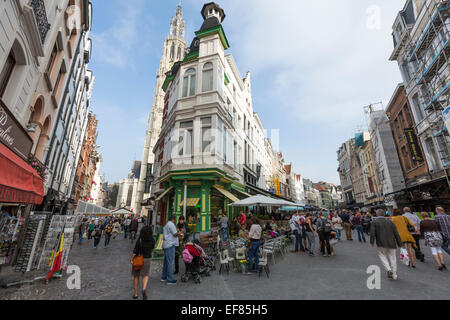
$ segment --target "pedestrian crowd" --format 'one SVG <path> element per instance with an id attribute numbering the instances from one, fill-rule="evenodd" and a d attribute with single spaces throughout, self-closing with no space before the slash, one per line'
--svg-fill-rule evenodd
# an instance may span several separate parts
<path id="1" fill-rule="evenodd" d="M 388 278 L 398 280 L 397 249 L 401 249 L 401 260 L 413 269 L 416 269 L 416 260 L 424 262 L 425 256 L 420 245 L 421 238 L 430 250 L 439 271 L 447 270 L 444 259 L 443 251 L 450 255 L 450 214 L 446 214 L 442 207 L 437 207 L 433 217 L 427 212 L 416 214 L 411 212 L 410 208 L 405 208 L 401 211 L 397 209 L 391 212 L 379 209 L 374 214 L 367 212 L 358 212 L 349 210 L 294 212 L 286 221 L 286 227 L 273 218 L 264 224 L 255 216 L 242 212 L 230 222 L 226 214 L 221 214 L 219 221 L 219 235 L 225 245 L 230 235 L 245 241 L 248 255 L 249 274 L 258 273 L 259 253 L 260 249 L 267 237 L 276 238 L 284 234 L 294 238 L 294 253 L 305 253 L 314 258 L 320 253 L 324 258 L 335 256 L 335 245 L 344 240 L 344 233 L 347 241 L 353 241 L 353 231 L 356 231 L 357 238 L 360 243 L 368 243 L 378 247 L 378 256 L 386 270 Z M 164 258 L 161 281 L 170 285 L 178 284 L 173 276 L 179 273 L 179 256 L 185 256 L 184 247 L 197 248 L 201 256 L 204 254 L 199 241 L 194 239 L 189 235 L 188 226 L 183 217 L 176 223 L 176 217 L 172 216 L 163 229 L 163 244 Z M 151 252 L 155 245 L 151 228 L 141 230 L 132 258 L 135 293 L 133 298 L 138 299 L 139 276 L 143 279 L 143 298 L 147 299 L 146 290 L 150 268 Z M 119 225 L 126 229 L 133 238 L 137 231 L 132 221 L 118 221 Z M 142 262 L 138 263 L 138 270 L 135 269 L 135 260 L 140 255 Z M 112 233 L 114 234 L 114 226 L 116 222 L 112 222 Z M 316 249 L 317 238 L 319 245 Z"/>
<path id="2" fill-rule="evenodd" d="M 100 244 L 101 239 L 104 238 L 104 248 L 107 248 L 110 244 L 111 238 L 116 239 L 119 234 L 124 234 L 125 240 L 129 237 L 131 241 L 135 241 L 139 225 L 139 221 L 143 222 L 141 218 L 133 216 L 121 217 L 110 216 L 106 217 L 83 218 L 78 227 L 78 233 L 79 237 L 78 244 L 83 245 L 85 240 L 93 240 L 93 246 L 95 250 Z"/>

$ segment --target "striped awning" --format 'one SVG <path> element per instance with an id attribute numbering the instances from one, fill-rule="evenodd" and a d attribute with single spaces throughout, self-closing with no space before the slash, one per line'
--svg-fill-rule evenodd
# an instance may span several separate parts
<path id="1" fill-rule="evenodd" d="M 173 187 L 170 187 L 170 188 L 164 191 L 156 200 L 157 201 L 159 201 L 173 189 Z"/>
<path id="2" fill-rule="evenodd" d="M 239 199 L 235 196 L 226 190 L 222 187 L 218 185 L 215 185 L 214 188 L 224 195 L 226 197 L 232 201 L 235 202 L 239 201 Z"/>
<path id="3" fill-rule="evenodd" d="M 200 198 L 187 198 L 186 201 L 187 199 L 186 206 L 189 207 L 193 207 L 197 206 L 200 201 Z M 180 203 L 180 207 L 183 207 L 185 203 L 185 200 L 184 200 Z"/>

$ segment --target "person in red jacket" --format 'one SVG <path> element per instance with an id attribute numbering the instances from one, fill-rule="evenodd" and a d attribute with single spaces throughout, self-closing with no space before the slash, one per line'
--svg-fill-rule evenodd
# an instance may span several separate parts
<path id="1" fill-rule="evenodd" d="M 247 224 L 247 218 L 244 212 L 241 212 L 241 214 L 239 222 L 241 226 L 245 226 L 246 228 Z"/>

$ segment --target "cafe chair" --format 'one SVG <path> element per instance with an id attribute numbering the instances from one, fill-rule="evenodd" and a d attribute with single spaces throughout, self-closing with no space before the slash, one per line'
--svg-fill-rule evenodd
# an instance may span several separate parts
<path id="1" fill-rule="evenodd" d="M 259 259 L 259 265 L 258 263 L 259 269 L 259 276 L 260 278 L 263 271 L 264 271 L 269 279 L 270 270 L 268 264 L 268 259 L 267 252 L 263 250 L 262 253 L 262 254 Z"/>

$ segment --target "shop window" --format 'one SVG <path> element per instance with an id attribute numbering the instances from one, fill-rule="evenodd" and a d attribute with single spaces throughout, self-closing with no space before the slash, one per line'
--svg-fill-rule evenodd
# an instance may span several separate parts
<path id="1" fill-rule="evenodd" d="M 194 69 L 190 69 L 186 71 L 183 81 L 183 97 L 194 96 L 195 94 L 196 75 L 196 71 Z"/>
<path id="2" fill-rule="evenodd" d="M 0 97 L 3 97 L 3 95 L 5 91 L 9 81 L 12 73 L 16 64 L 16 60 L 15 60 L 13 52 L 11 52 L 8 57 L 2 70 L 0 74 Z"/>

